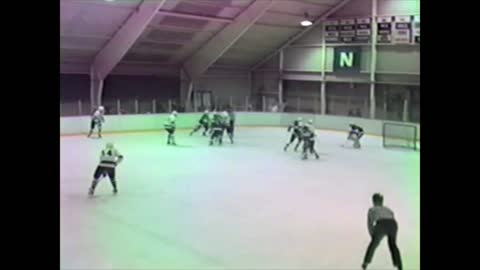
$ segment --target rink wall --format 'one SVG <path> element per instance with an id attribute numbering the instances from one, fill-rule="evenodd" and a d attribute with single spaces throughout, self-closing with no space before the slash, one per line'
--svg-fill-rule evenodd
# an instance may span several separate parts
<path id="1" fill-rule="evenodd" d="M 299 117 L 306 119 L 313 119 L 317 129 L 322 129 L 344 131 L 349 129 L 348 123 L 352 122 L 362 126 L 367 134 L 381 136 L 383 124 L 386 121 L 360 118 L 324 115 L 288 113 L 273 113 L 251 112 L 238 112 L 236 115 L 236 126 L 259 127 L 270 126 L 288 126 L 291 122 Z M 144 114 L 142 115 L 106 115 L 103 127 L 103 132 L 121 132 L 162 130 L 168 114 Z M 90 120 L 90 116 L 81 116 L 77 117 L 60 117 L 60 135 L 86 134 L 89 130 Z M 179 113 L 177 120 L 177 128 L 182 129 L 189 129 L 194 127 L 197 123 L 201 113 Z M 418 138 L 420 138 L 420 124 L 406 123 L 412 124 L 417 126 Z"/>

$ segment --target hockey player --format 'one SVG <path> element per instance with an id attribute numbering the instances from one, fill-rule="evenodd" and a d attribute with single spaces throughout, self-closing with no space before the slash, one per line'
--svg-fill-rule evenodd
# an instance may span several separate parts
<path id="1" fill-rule="evenodd" d="M 383 196 L 377 193 L 372 196 L 373 206 L 369 209 L 367 218 L 368 220 L 368 230 L 371 237 L 371 241 L 367 249 L 362 266 L 362 270 L 366 270 L 372 259 L 375 251 L 384 236 L 388 236 L 388 244 L 393 262 L 393 265 L 399 270 L 403 269 L 400 252 L 396 242 L 397 237 L 398 225 L 394 217 L 393 211 L 383 205 Z"/>
<path id="2" fill-rule="evenodd" d="M 318 154 L 315 150 L 314 148 L 316 135 L 312 120 L 309 120 L 307 125 L 304 125 L 301 130 L 301 139 L 303 142 L 303 146 L 302 159 L 305 160 L 308 158 L 308 152 L 315 155 L 316 159 L 320 159 Z"/>
<path id="3" fill-rule="evenodd" d="M 190 134 L 190 136 L 191 136 L 201 128 L 203 127 L 204 129 L 202 136 L 207 136 L 207 132 L 209 128 L 210 123 L 210 119 L 209 112 L 210 111 L 206 110 L 205 111 L 202 115 L 198 123 L 198 124 Z"/>
<path id="4" fill-rule="evenodd" d="M 211 131 L 211 136 L 209 145 L 213 145 L 214 142 L 216 142 L 220 145 L 222 145 L 223 136 L 224 130 L 224 123 L 222 119 L 222 115 L 218 113 L 217 112 L 214 116 L 211 126 L 210 133 Z"/>
<path id="5" fill-rule="evenodd" d="M 225 109 L 221 114 L 221 118 L 223 130 L 222 133 L 222 138 L 225 133 L 226 131 L 228 135 L 228 129 L 230 121 L 230 117 L 228 112 Z M 232 142 L 231 139 L 230 141 Z"/>
<path id="6" fill-rule="evenodd" d="M 168 134 L 167 145 L 172 145 L 176 146 L 174 134 L 176 129 L 176 121 L 177 113 L 176 111 L 172 111 L 172 112 L 168 118 L 164 125 L 164 127 Z"/>
<path id="7" fill-rule="evenodd" d="M 230 140 L 231 144 L 233 144 L 234 131 L 235 117 L 233 110 L 230 108 L 229 107 L 228 114 L 228 118 L 227 129 L 226 127 L 227 134 Z"/>
<path id="8" fill-rule="evenodd" d="M 87 137 L 89 138 L 92 134 L 95 128 L 96 126 L 98 130 L 98 137 L 101 138 L 102 125 L 105 120 L 104 119 L 104 108 L 103 106 L 99 106 L 95 111 L 93 114 L 91 119 L 90 130 Z"/>
<path id="9" fill-rule="evenodd" d="M 364 135 L 364 131 L 363 128 L 352 123 L 349 124 L 349 125 L 351 129 L 348 135 L 347 140 L 344 145 L 345 146 L 348 141 L 349 140 L 353 141 L 353 147 L 358 149 L 361 147 L 360 142 L 361 137 Z"/>
<path id="10" fill-rule="evenodd" d="M 302 118 L 299 118 L 293 122 L 288 128 L 288 132 L 289 132 L 293 131 L 290 138 L 290 141 L 285 145 L 284 150 L 286 152 L 290 144 L 292 144 L 295 140 L 299 140 L 298 141 L 294 149 L 296 151 L 301 142 L 301 132 L 302 122 Z"/>
<path id="11" fill-rule="evenodd" d="M 115 176 L 115 168 L 123 159 L 123 157 L 114 146 L 113 143 L 107 143 L 105 149 L 101 150 L 100 162 L 96 169 L 94 173 L 94 178 L 88 193 L 91 196 L 93 196 L 96 187 L 102 176 L 103 177 L 108 176 L 112 185 L 114 194 L 117 194 L 118 191 Z"/>

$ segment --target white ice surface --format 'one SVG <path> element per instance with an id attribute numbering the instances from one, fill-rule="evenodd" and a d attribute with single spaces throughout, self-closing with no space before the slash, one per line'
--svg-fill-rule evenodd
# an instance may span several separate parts
<path id="1" fill-rule="evenodd" d="M 104 139 L 88 139 L 81 136 L 61 137 L 61 269 L 344 269 L 359 269 L 369 240 L 366 224 L 366 213 L 371 204 L 370 197 L 376 191 L 385 195 L 385 204 L 393 209 L 399 224 L 398 242 L 402 255 L 405 269 L 419 269 L 420 218 L 419 201 L 420 193 L 419 152 L 382 149 L 381 138 L 365 136 L 362 141 L 362 149 L 341 148 L 347 134 L 330 131 L 316 131 L 319 136 L 315 147 L 321 156 L 320 160 L 301 161 L 299 153 L 293 153 L 293 145 L 286 154 L 282 149 L 289 136 L 284 128 L 236 128 L 236 144 L 210 147 L 200 132 L 189 138 L 186 131 L 178 131 L 176 148 L 165 145 L 166 135 L 161 132 L 104 135 Z M 87 198 L 87 192 L 101 149 L 106 141 L 112 141 L 126 159 L 116 170 L 120 193 L 113 197 L 109 180 L 100 182 L 94 198 Z M 385 239 L 377 250 L 369 269 L 394 269 Z"/>

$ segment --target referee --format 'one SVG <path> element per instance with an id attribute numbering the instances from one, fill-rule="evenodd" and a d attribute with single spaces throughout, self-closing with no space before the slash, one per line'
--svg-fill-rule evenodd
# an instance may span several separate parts
<path id="1" fill-rule="evenodd" d="M 366 270 L 373 257 L 375 250 L 378 246 L 384 236 L 388 236 L 388 244 L 394 265 L 399 270 L 403 270 L 400 253 L 396 241 L 398 226 L 392 210 L 387 207 L 383 206 L 383 195 L 377 193 L 372 196 L 374 206 L 368 210 L 368 229 L 371 237 L 371 241 L 369 245 L 361 269 Z"/>

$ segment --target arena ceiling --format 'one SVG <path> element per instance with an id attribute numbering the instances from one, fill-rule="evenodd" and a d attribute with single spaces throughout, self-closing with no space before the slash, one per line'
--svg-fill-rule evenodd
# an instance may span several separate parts
<path id="1" fill-rule="evenodd" d="M 106 75 L 110 73 L 133 74 L 159 74 L 179 71 L 182 67 L 193 74 L 205 72 L 205 68 L 215 67 L 222 68 L 250 69 L 256 66 L 307 29 L 299 24 L 307 11 L 310 18 L 315 21 L 328 16 L 346 4 L 349 0 L 142 0 L 118 0 L 114 1 L 98 0 L 60 0 L 61 7 L 60 26 L 60 55 L 61 73 L 89 73 L 93 65 Z M 117 46 L 122 39 L 131 42 L 124 42 L 123 46 Z M 146 10 L 142 5 L 156 6 Z M 139 19 L 134 16 L 144 16 Z"/>

